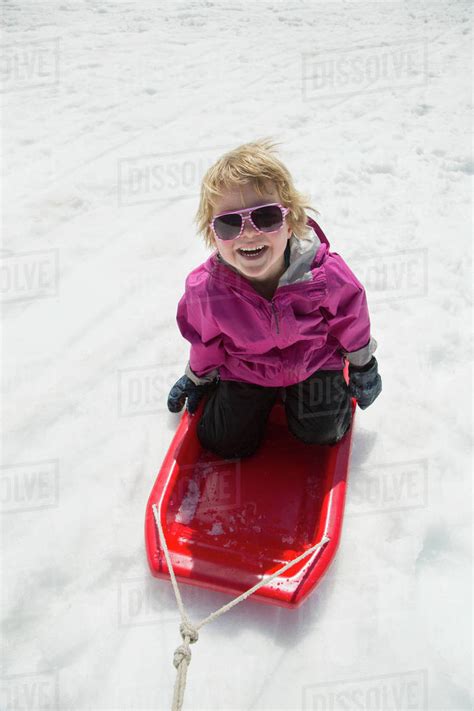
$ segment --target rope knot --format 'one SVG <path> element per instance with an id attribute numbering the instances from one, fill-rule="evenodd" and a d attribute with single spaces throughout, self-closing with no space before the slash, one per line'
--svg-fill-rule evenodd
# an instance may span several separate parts
<path id="1" fill-rule="evenodd" d="M 183 621 L 180 625 L 180 632 L 182 637 L 185 642 L 187 637 L 189 639 L 189 643 L 194 643 L 198 641 L 199 635 L 197 629 L 188 621 Z"/>
<path id="2" fill-rule="evenodd" d="M 186 660 L 187 665 L 189 665 L 191 658 L 191 651 L 188 646 L 183 644 L 178 647 L 174 652 L 173 663 L 176 669 L 178 669 L 182 661 Z"/>

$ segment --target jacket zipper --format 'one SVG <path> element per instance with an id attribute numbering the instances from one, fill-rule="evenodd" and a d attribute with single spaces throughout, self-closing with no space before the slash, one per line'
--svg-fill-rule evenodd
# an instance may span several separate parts
<path id="1" fill-rule="evenodd" d="M 276 326 L 276 333 L 279 334 L 279 326 L 278 313 L 272 300 L 271 305 L 272 309 L 274 314 Z"/>

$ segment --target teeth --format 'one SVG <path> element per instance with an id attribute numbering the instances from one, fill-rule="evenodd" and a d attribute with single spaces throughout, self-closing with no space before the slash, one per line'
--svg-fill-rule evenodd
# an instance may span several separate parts
<path id="1" fill-rule="evenodd" d="M 241 251 L 248 252 L 254 251 L 258 249 L 262 249 L 264 246 L 265 245 L 261 245 L 251 248 L 239 248 Z"/>

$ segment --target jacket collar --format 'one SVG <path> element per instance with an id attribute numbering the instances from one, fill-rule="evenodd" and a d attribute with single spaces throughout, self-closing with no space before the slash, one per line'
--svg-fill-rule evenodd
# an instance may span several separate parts
<path id="1" fill-rule="evenodd" d="M 311 233 L 307 238 L 299 239 L 292 234 L 288 244 L 289 248 L 289 258 L 287 268 L 280 278 L 277 287 L 311 279 L 312 279 L 311 267 L 321 243 L 316 234 Z"/>

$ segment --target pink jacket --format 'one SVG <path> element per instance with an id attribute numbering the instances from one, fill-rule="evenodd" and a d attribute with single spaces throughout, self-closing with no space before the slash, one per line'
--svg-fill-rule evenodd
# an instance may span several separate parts
<path id="1" fill-rule="evenodd" d="M 370 334 L 370 321 L 364 288 L 340 256 L 329 251 L 329 243 L 322 230 L 312 218 L 307 219 L 313 231 L 309 238 L 301 240 L 291 236 L 289 248 L 289 265 L 280 279 L 273 297 L 270 301 L 258 293 L 247 279 L 221 259 L 217 251 L 187 276 L 184 293 L 178 305 L 177 322 L 182 335 L 191 343 L 190 358 L 185 373 L 197 383 L 206 382 L 218 375 L 221 380 L 235 380 L 267 386 L 288 386 L 302 381 L 319 369 L 342 370 L 345 357 L 356 365 L 365 365 L 378 345 Z"/>

